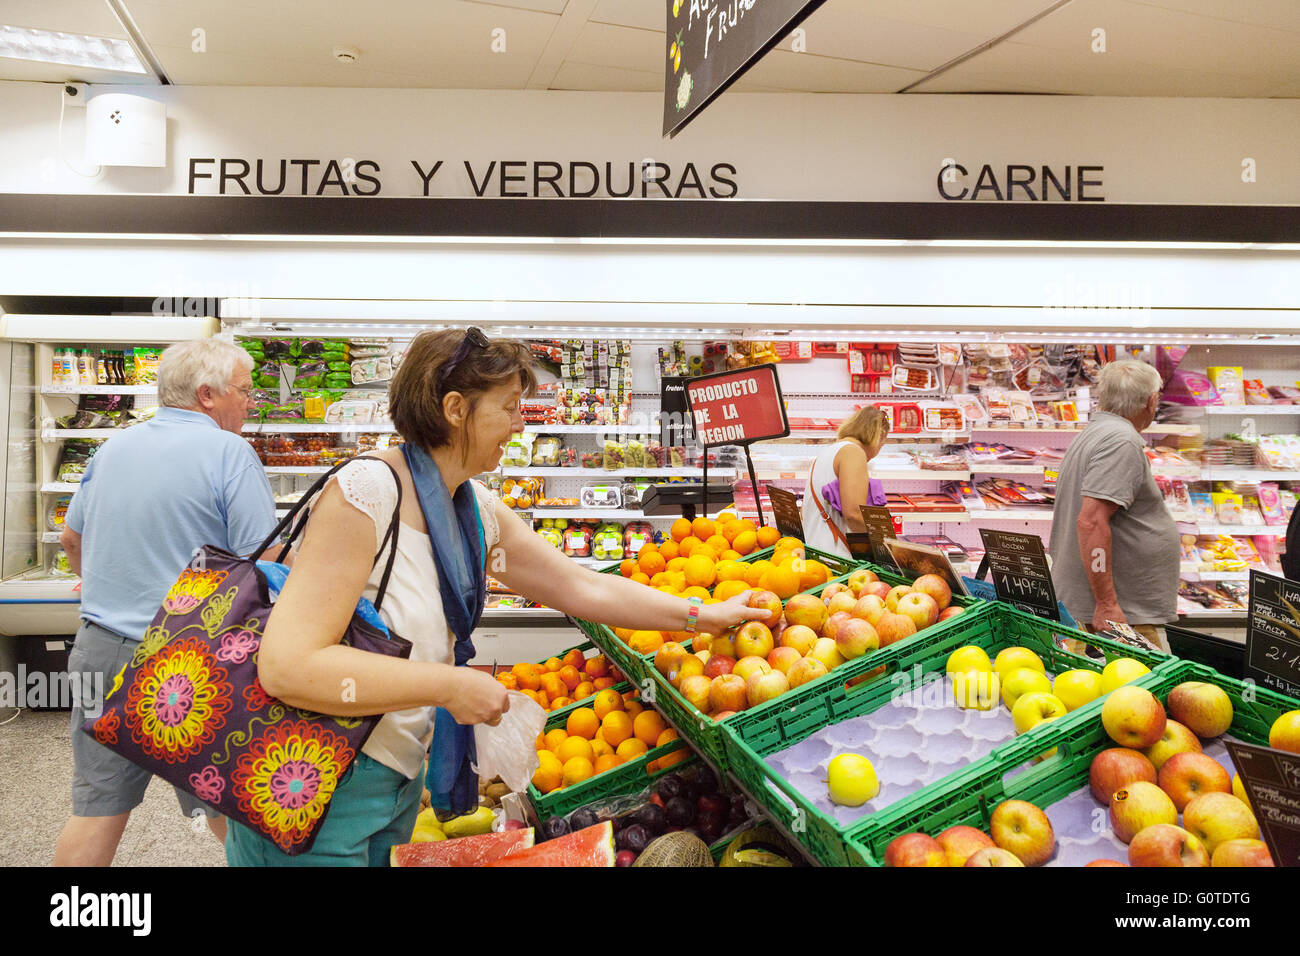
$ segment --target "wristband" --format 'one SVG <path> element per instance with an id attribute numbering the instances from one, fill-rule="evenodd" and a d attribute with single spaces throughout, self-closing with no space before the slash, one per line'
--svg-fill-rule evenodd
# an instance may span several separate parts
<path id="1" fill-rule="evenodd" d="M 693 596 L 688 599 L 690 607 L 688 609 L 685 631 L 687 633 L 693 634 L 697 632 L 698 619 L 700 614 L 702 603 L 702 599 L 697 596 Z"/>

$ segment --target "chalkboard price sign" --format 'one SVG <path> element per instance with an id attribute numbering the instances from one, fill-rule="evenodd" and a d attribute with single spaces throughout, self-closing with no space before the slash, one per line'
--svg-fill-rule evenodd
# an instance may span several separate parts
<path id="1" fill-rule="evenodd" d="M 1230 756 L 1246 790 L 1263 838 L 1276 867 L 1300 867 L 1300 755 L 1225 739 Z"/>
<path id="2" fill-rule="evenodd" d="M 1300 700 L 1300 583 L 1257 571 L 1251 571 L 1245 657 L 1245 675 L 1274 690 Z"/>
<path id="3" fill-rule="evenodd" d="M 870 541 L 871 558 L 876 563 L 887 567 L 894 566 L 894 561 L 885 541 L 896 536 L 892 515 L 886 507 L 860 505 L 860 508 Z"/>
<path id="4" fill-rule="evenodd" d="M 802 523 L 801 512 L 794 494 L 784 489 L 769 484 L 765 486 L 770 499 L 776 525 L 782 535 L 804 540 L 804 529 Z"/>
<path id="5" fill-rule="evenodd" d="M 1059 610 L 1047 560 L 1041 539 L 1033 535 L 980 528 L 980 533 L 986 552 L 986 560 L 998 599 L 1037 616 L 1053 620 L 1060 620 Z"/>

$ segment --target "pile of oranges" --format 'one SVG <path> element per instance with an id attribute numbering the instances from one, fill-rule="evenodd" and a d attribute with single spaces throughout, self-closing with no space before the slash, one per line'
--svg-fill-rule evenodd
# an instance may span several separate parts
<path id="1" fill-rule="evenodd" d="M 623 695 L 607 687 L 596 694 L 590 707 L 584 706 L 570 712 L 563 727 L 555 727 L 538 736 L 536 743 L 539 765 L 532 779 L 533 784 L 543 795 L 576 784 L 638 758 L 652 749 L 678 739 L 678 735 L 655 710 L 643 707 L 633 690 Z M 646 765 L 646 773 L 650 774 L 686 759 L 690 751 L 682 748 Z"/>
<path id="2" fill-rule="evenodd" d="M 700 597 L 706 604 L 725 601 L 747 590 L 770 591 L 784 602 L 796 594 L 827 583 L 832 571 L 819 561 L 806 559 L 803 541 L 792 537 L 784 537 L 772 526 L 757 528 L 751 520 L 722 515 L 716 523 L 708 518 L 678 519 L 672 525 L 669 539 L 658 545 L 648 544 L 633 558 L 621 562 L 621 575 L 678 597 Z M 615 628 L 615 633 L 637 654 L 653 654 L 668 640 L 691 641 L 691 635 L 680 632 L 637 631 Z M 751 562 L 741 560 L 747 555 L 766 546 L 775 548 L 770 558 Z"/>
<path id="3" fill-rule="evenodd" d="M 553 657 L 541 664 L 520 663 L 507 670 L 498 671 L 494 677 L 509 690 L 517 690 L 532 698 L 547 711 L 553 711 L 606 690 L 623 681 L 625 677 L 601 655 L 586 657 L 576 648 L 567 652 L 562 659 Z"/>

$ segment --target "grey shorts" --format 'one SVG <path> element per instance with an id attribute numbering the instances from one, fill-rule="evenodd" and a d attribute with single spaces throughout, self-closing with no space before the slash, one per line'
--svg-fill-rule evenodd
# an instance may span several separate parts
<path id="1" fill-rule="evenodd" d="M 68 671 L 80 677 L 70 685 L 77 689 L 71 713 L 72 744 L 74 768 L 72 790 L 74 815 L 81 817 L 113 816 L 129 812 L 141 803 L 153 774 L 111 751 L 80 729 L 86 718 L 102 713 L 103 705 L 99 690 L 105 695 L 111 690 L 114 678 L 128 662 L 139 642 L 126 638 L 83 620 L 76 636 L 74 646 L 69 656 Z M 182 810 L 188 818 L 200 810 L 212 819 L 221 815 L 206 806 L 189 794 L 177 789 L 176 794 Z"/>

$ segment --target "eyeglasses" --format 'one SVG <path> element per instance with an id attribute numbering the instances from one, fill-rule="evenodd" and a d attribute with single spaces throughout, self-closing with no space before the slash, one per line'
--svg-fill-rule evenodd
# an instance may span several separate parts
<path id="1" fill-rule="evenodd" d="M 478 327 L 468 327 L 461 343 L 451 359 L 442 368 L 439 372 L 437 380 L 437 389 L 440 394 L 445 383 L 457 366 L 468 357 L 471 348 L 487 349 L 490 345 L 490 341 Z"/>
<path id="2" fill-rule="evenodd" d="M 245 388 L 231 384 L 230 387 L 240 393 L 246 403 L 250 399 L 252 388 Z"/>

